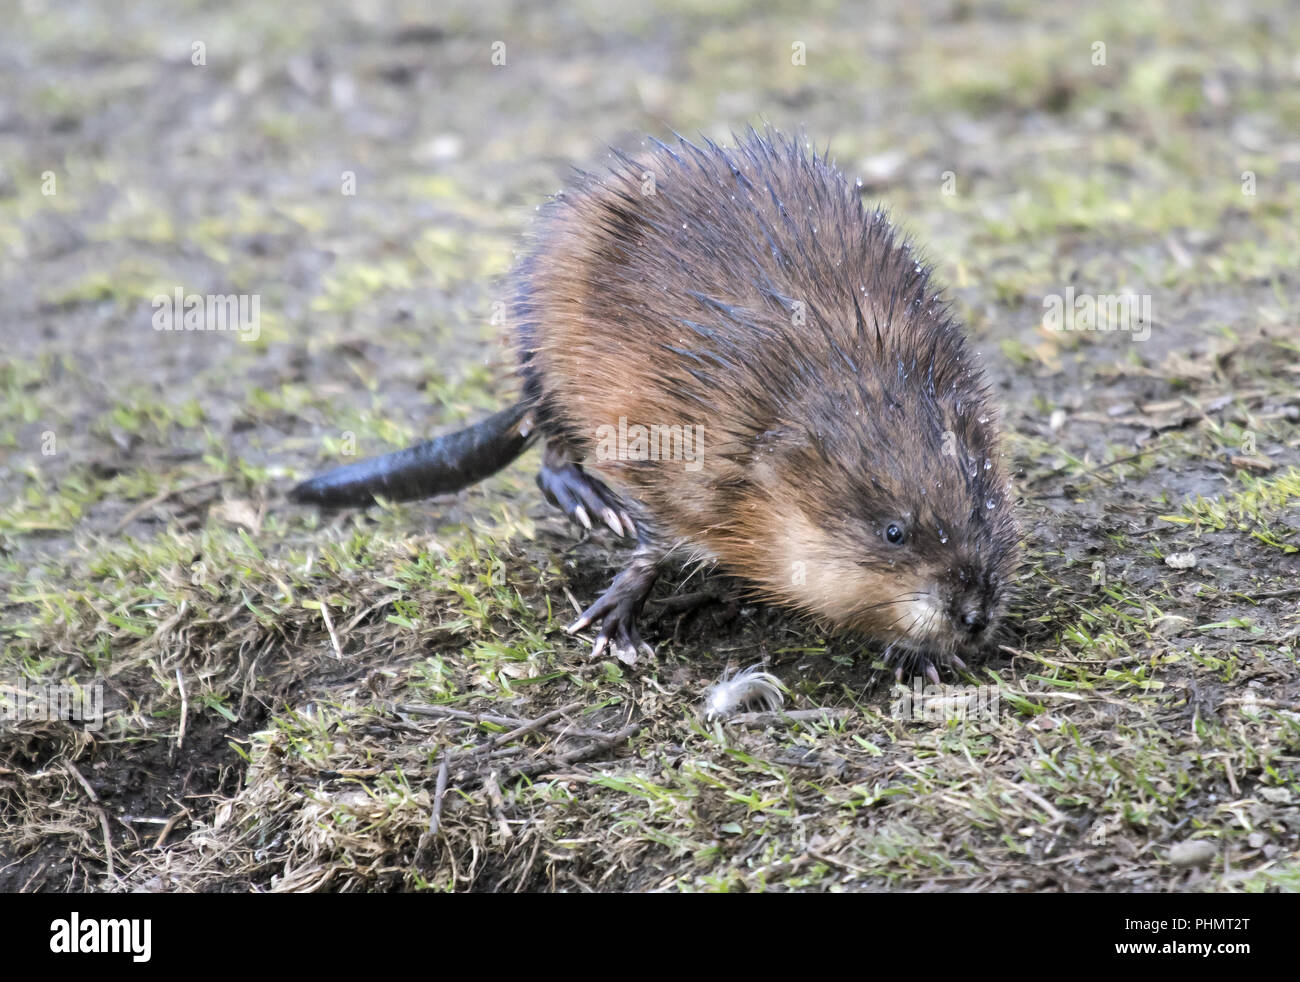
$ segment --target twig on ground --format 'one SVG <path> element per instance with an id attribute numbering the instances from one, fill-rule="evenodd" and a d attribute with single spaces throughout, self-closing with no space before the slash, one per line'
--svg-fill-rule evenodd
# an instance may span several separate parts
<path id="1" fill-rule="evenodd" d="M 636 735 L 644 727 L 638 722 L 598 740 L 594 740 L 585 746 L 565 753 L 533 761 L 507 771 L 507 777 L 529 777 L 540 773 L 565 767 L 571 764 L 589 759 L 603 751 L 611 749 L 626 742 Z"/>
<path id="2" fill-rule="evenodd" d="M 324 601 L 320 601 L 320 612 L 330 638 L 336 657 L 341 660 L 344 658 L 338 637 L 328 611 L 328 604 Z"/>
<path id="3" fill-rule="evenodd" d="M 851 714 L 851 710 L 843 709 L 822 708 L 820 709 L 746 713 L 737 715 L 725 720 L 725 724 L 749 727 L 760 727 L 790 722 L 828 722 L 848 718 Z"/>
<path id="4" fill-rule="evenodd" d="M 71 761 L 65 761 L 64 766 L 77 780 L 82 786 L 91 800 L 94 810 L 98 815 L 101 825 L 105 850 L 107 871 L 109 879 L 116 879 L 113 849 L 111 841 L 109 820 L 107 814 L 100 803 L 98 796 L 86 779 Z"/>
<path id="5" fill-rule="evenodd" d="M 527 722 L 523 719 L 495 714 L 473 712 L 445 706 L 414 704 L 395 704 L 393 709 L 398 714 L 453 718 L 477 724 L 485 722 L 497 725 L 520 726 Z"/>
<path id="6" fill-rule="evenodd" d="M 449 755 L 445 760 L 451 767 L 461 767 L 453 773 L 458 785 L 464 787 L 483 782 L 489 774 L 508 780 L 517 777 L 532 777 L 542 773 L 561 771 L 571 764 L 589 759 L 604 751 L 628 741 L 643 728 L 638 722 L 613 733 L 593 731 L 586 744 L 572 750 L 520 762 L 506 763 L 504 770 L 499 770 L 497 766 L 486 766 L 480 751 L 470 750 L 458 755 Z M 510 756 L 516 757 L 525 752 L 525 748 L 516 747 L 497 750 L 488 755 L 489 761 L 501 761 Z"/>
<path id="7" fill-rule="evenodd" d="M 1247 707 L 1254 706 L 1281 709 L 1291 711 L 1300 711 L 1300 703 L 1276 700 L 1259 697 L 1248 696 L 1244 697 L 1229 697 L 1221 700 L 1222 705 L 1239 705 Z"/>
<path id="8" fill-rule="evenodd" d="M 1048 801 L 1025 785 L 1013 782 L 1005 778 L 999 777 L 1000 781 L 1012 790 L 1020 794 L 1044 810 L 1054 822 L 1061 823 L 1066 821 L 1066 817 Z"/>
<path id="9" fill-rule="evenodd" d="M 180 668 L 176 669 L 176 675 L 181 703 L 180 718 L 177 740 L 177 749 L 182 748 L 187 727 L 189 703 Z"/>
<path id="10" fill-rule="evenodd" d="M 168 819 L 156 839 L 153 845 L 155 849 L 161 848 L 170 834 L 181 821 L 189 817 L 190 813 L 188 809 L 183 808 Z"/>
<path id="11" fill-rule="evenodd" d="M 503 843 L 511 839 L 513 834 L 505 817 L 504 810 L 504 802 L 497 777 L 497 771 L 493 770 L 483 779 L 483 786 L 487 794 L 493 814 L 497 821 L 499 836 Z"/>
<path id="12" fill-rule="evenodd" d="M 425 854 L 436 837 L 440 828 L 442 810 L 448 783 L 449 769 L 448 759 L 444 756 L 439 766 L 430 820 L 428 829 L 417 848 L 419 853 Z"/>
<path id="13" fill-rule="evenodd" d="M 558 718 L 566 715 L 579 709 L 587 703 L 583 700 L 579 700 L 549 712 L 535 719 L 528 721 L 508 732 L 495 735 L 489 740 L 484 749 L 492 749 L 502 744 L 511 742 L 528 733 L 533 732 L 546 726 Z"/>

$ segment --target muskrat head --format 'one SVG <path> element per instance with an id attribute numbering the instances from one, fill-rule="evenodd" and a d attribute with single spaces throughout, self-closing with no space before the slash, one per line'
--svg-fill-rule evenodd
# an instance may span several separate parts
<path id="1" fill-rule="evenodd" d="M 776 561 L 766 584 L 770 592 L 840 629 L 885 641 L 887 658 L 895 667 L 920 669 L 935 677 L 934 665 L 962 664 L 962 657 L 990 646 L 1004 611 L 1017 560 L 1019 537 L 995 419 L 980 388 L 935 394 L 923 389 L 870 390 L 866 385 L 857 398 L 826 398 L 811 417 L 815 423 L 770 432 L 756 456 L 759 481 L 770 491 L 768 506 L 776 518 L 769 542 Z"/>

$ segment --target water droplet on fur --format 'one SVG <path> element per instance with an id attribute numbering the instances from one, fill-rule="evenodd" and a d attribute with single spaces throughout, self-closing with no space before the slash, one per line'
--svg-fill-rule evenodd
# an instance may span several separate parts
<path id="1" fill-rule="evenodd" d="M 983 466 L 984 470 L 988 470 L 992 468 L 992 463 L 989 458 L 985 458 Z"/>
<path id="2" fill-rule="evenodd" d="M 996 503 L 994 499 L 991 498 L 986 501 L 986 508 L 990 510 L 994 509 L 996 507 Z"/>

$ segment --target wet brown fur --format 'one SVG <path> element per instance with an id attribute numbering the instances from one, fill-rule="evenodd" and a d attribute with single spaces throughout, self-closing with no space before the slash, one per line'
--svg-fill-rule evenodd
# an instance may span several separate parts
<path id="1" fill-rule="evenodd" d="M 857 190 L 825 159 L 776 134 L 751 133 L 735 147 L 658 144 L 636 158 L 618 155 L 610 175 L 583 177 L 547 207 L 515 310 L 526 395 L 551 453 L 582 462 L 629 500 L 646 535 L 664 547 L 715 558 L 770 599 L 883 640 L 950 653 L 965 647 L 947 616 L 978 601 L 996 624 L 1016 560 L 1018 538 L 994 409 L 981 371 L 931 281 L 930 271 L 881 212 L 864 211 Z M 702 427 L 700 468 L 692 471 L 680 460 L 597 459 L 602 426 L 616 428 L 635 424 Z M 882 531 L 895 519 L 908 523 L 909 539 L 902 547 L 888 545 Z"/>

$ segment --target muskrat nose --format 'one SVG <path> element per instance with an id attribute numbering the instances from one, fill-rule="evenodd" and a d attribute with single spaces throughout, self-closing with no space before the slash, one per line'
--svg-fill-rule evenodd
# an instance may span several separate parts
<path id="1" fill-rule="evenodd" d="M 986 612 L 980 607 L 969 607 L 962 613 L 961 622 L 972 635 L 978 635 L 987 627 L 988 619 Z"/>

